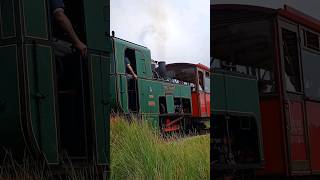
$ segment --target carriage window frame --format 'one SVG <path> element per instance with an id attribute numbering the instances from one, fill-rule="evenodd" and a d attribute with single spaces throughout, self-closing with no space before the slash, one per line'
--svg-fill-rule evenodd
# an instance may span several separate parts
<path id="1" fill-rule="evenodd" d="M 320 96 L 318 97 L 313 96 L 309 94 L 308 93 L 308 89 L 306 86 L 305 77 L 306 79 L 305 68 L 306 64 L 305 64 L 307 60 L 304 58 L 303 57 L 303 51 L 311 53 L 320 57 L 320 33 L 317 32 L 312 30 L 305 27 L 301 27 L 300 31 L 301 31 L 301 52 L 301 72 L 303 77 L 301 80 L 303 85 L 304 91 L 304 96 L 309 100 L 316 101 L 320 101 Z M 306 32 L 310 32 L 317 35 L 319 39 L 319 50 L 316 50 L 308 47 L 306 43 Z"/>
<path id="2" fill-rule="evenodd" d="M 301 36 L 299 33 L 299 28 L 297 31 L 290 26 L 285 25 L 280 28 L 279 34 L 280 32 L 281 36 L 281 47 L 283 62 L 283 69 L 284 77 L 283 82 L 285 86 L 285 91 L 288 93 L 302 95 L 304 92 L 303 81 L 303 77 L 301 53 Z M 295 34 L 296 41 L 291 42 L 295 42 L 296 54 L 292 54 L 293 51 L 289 51 L 287 44 L 285 44 L 284 33 L 291 33 Z M 294 81 L 290 81 L 291 77 L 295 77 L 295 80 L 298 80 L 296 86 L 292 82 Z M 286 59 L 293 60 L 291 59 L 295 56 L 297 57 L 296 61 L 298 62 L 292 61 L 286 61 Z M 291 70 L 291 75 L 289 75 L 287 71 Z M 284 47 L 284 45 L 287 49 L 286 51 Z M 289 83 L 292 83 L 290 87 Z M 286 57 L 290 57 L 291 58 L 286 58 Z M 287 64 L 284 62 L 288 62 Z M 283 22 L 286 23 L 286 21 Z"/>
<path id="3" fill-rule="evenodd" d="M 208 93 L 210 93 L 210 73 L 208 71 L 204 71 L 204 91 Z"/>
<path id="4" fill-rule="evenodd" d="M 320 34 L 316 32 L 306 28 L 302 28 L 301 32 L 302 30 L 303 43 L 301 43 L 303 47 L 304 48 L 311 51 L 316 53 L 320 53 Z M 310 45 L 308 44 L 309 40 L 308 42 L 309 39 L 307 35 L 309 32 L 311 36 L 312 35 L 317 36 L 318 40 L 317 38 L 317 47 L 310 44 Z"/>
<path id="5" fill-rule="evenodd" d="M 201 92 L 204 92 L 205 91 L 204 87 L 205 89 L 204 78 L 205 74 L 204 73 L 202 70 L 198 69 L 197 72 L 197 90 Z M 202 79 L 201 77 L 202 75 Z"/>

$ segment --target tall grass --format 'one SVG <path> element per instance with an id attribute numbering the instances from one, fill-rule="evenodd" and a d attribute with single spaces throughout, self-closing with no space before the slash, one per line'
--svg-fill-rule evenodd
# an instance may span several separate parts
<path id="1" fill-rule="evenodd" d="M 186 137 L 173 136 L 173 140 L 168 138 L 164 139 L 157 133 L 157 131 L 152 130 L 147 122 L 143 121 L 134 121 L 130 123 L 124 120 L 120 117 L 115 117 L 111 124 L 111 179 L 163 179 L 167 180 L 176 179 L 190 180 L 201 179 L 209 179 L 210 175 L 210 161 L 209 157 L 210 151 L 210 144 L 209 135 L 202 136 Z"/>
<path id="2" fill-rule="evenodd" d="M 41 162 L 34 159 L 30 158 L 31 156 L 27 154 L 24 155 L 22 162 L 19 162 L 14 159 L 9 151 L 4 150 L 5 156 L 1 161 L 0 168 L 0 180 L 55 180 L 59 179 L 64 180 L 94 180 L 98 179 L 98 176 L 96 167 L 92 165 L 88 165 L 87 167 L 83 168 L 75 168 L 72 164 L 65 162 L 62 163 L 59 170 L 54 170 L 50 169 L 49 165 L 44 161 Z"/>
<path id="3" fill-rule="evenodd" d="M 111 124 L 111 179 L 134 179 L 177 180 L 194 180 L 199 179 L 204 180 L 210 178 L 209 145 L 209 135 L 188 137 L 182 137 L 177 135 L 170 138 L 162 138 L 158 132 L 152 129 L 146 121 L 134 121 L 130 123 L 124 120 L 120 117 L 115 117 Z M 8 151 L 4 159 L 1 159 L 0 166 L 0 179 L 16 180 L 20 179 L 31 180 L 36 180 L 61 179 L 74 180 L 97 179 L 95 171 L 95 167 L 79 170 L 75 170 L 72 165 L 65 164 L 65 174 L 61 176 L 51 172 L 46 162 L 40 163 L 26 157 L 22 163 L 15 162 Z"/>

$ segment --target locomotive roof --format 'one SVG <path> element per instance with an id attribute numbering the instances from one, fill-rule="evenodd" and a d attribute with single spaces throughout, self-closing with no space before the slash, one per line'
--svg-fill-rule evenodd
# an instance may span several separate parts
<path id="1" fill-rule="evenodd" d="M 240 11 L 248 13 L 241 18 L 252 18 L 252 13 L 259 16 L 254 16 L 253 18 L 264 16 L 264 17 L 268 16 L 272 17 L 273 16 L 279 16 L 284 17 L 292 21 L 305 26 L 309 28 L 318 32 L 320 32 L 320 20 L 317 19 L 285 4 L 283 8 L 275 9 L 264 7 L 248 5 L 230 4 L 220 4 L 216 5 L 212 5 L 211 7 L 211 11 L 213 11 L 213 16 L 215 16 L 215 11 L 220 11 L 225 10 L 229 12 L 227 13 L 234 11 Z M 225 18 L 222 20 L 226 20 Z"/>
<path id="2" fill-rule="evenodd" d="M 118 42 L 119 43 L 126 44 L 130 44 L 132 47 L 132 45 L 136 46 L 136 48 L 147 50 L 149 51 L 149 48 L 146 47 L 132 42 L 126 40 L 116 37 L 111 37 L 113 40 Z"/>

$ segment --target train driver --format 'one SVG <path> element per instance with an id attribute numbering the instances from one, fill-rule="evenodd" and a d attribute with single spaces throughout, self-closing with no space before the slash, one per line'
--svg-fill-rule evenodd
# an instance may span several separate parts
<path id="1" fill-rule="evenodd" d="M 65 15 L 64 10 L 64 4 L 63 0 L 50 0 L 50 5 L 51 11 L 53 18 L 58 26 L 67 34 L 74 48 L 80 53 L 82 57 L 85 57 L 87 53 L 87 46 L 80 40 L 75 32 L 71 23 L 68 17 Z"/>
<path id="2" fill-rule="evenodd" d="M 137 76 L 134 71 L 130 64 L 130 61 L 128 57 L 126 56 L 124 57 L 125 69 L 126 67 L 126 72 L 129 72 L 127 71 L 128 69 L 130 74 L 136 81 L 137 77 Z"/>

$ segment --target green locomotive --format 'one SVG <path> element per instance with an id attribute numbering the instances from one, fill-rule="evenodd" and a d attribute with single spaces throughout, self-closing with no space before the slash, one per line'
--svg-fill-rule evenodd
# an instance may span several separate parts
<path id="1" fill-rule="evenodd" d="M 117 38 L 112 37 L 112 46 L 114 51 L 112 57 L 110 69 L 110 81 L 111 105 L 115 111 L 118 111 L 125 114 L 138 114 L 141 118 L 148 119 L 156 128 L 160 127 L 163 131 L 174 131 L 183 129 L 188 123 L 183 122 L 189 117 L 191 117 L 192 108 L 191 97 L 191 88 L 189 84 L 185 83 L 173 83 L 172 78 L 160 76 L 161 73 L 154 68 L 157 65 L 152 61 L 150 51 L 148 48 Z M 126 56 L 130 61 L 133 69 L 138 76 L 138 80 L 131 79 L 126 72 L 126 66 L 124 60 Z M 165 69 L 163 62 L 158 63 L 161 65 Z M 157 68 L 159 71 L 160 67 Z"/>

